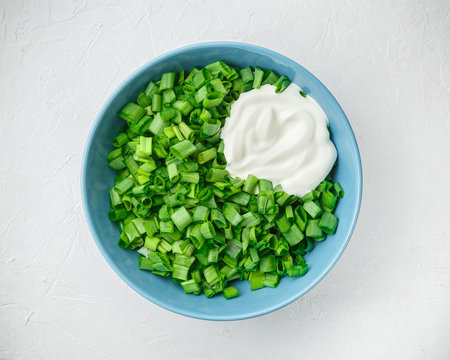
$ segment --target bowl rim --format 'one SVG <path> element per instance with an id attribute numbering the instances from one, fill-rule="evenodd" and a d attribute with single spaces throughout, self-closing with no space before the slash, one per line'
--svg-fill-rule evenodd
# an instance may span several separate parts
<path id="1" fill-rule="evenodd" d="M 83 208 L 89 229 L 99 250 L 110 266 L 121 279 L 136 292 L 148 300 L 165 309 L 185 316 L 204 320 L 221 321 L 242 320 L 264 315 L 277 310 L 295 301 L 303 296 L 313 288 L 330 272 L 342 255 L 349 242 L 354 231 L 359 214 L 361 205 L 363 181 L 362 167 L 359 150 L 354 133 L 346 115 L 337 101 L 331 93 L 319 79 L 301 65 L 287 57 L 275 51 L 259 46 L 247 43 L 228 41 L 215 41 L 213 42 L 205 42 L 188 45 L 167 52 L 152 59 L 128 76 L 113 92 L 100 110 L 88 135 L 83 154 L 81 174 L 81 187 Z M 237 315 L 223 315 L 217 316 L 190 311 L 178 306 L 169 305 L 160 300 L 133 283 L 120 269 L 108 253 L 100 240 L 100 236 L 93 223 L 92 216 L 88 203 L 86 188 L 87 178 L 87 156 L 94 140 L 94 136 L 106 111 L 115 97 L 129 85 L 133 83 L 137 77 L 149 67 L 156 63 L 189 50 L 207 48 L 212 46 L 255 51 L 264 55 L 268 55 L 282 61 L 290 67 L 300 69 L 306 77 L 311 78 L 325 94 L 336 108 L 340 116 L 344 118 L 344 125 L 351 135 L 349 139 L 352 150 L 356 153 L 357 163 L 357 177 L 356 206 L 352 214 L 352 222 L 347 232 L 346 237 L 339 250 L 319 276 L 307 286 L 293 296 L 254 312 Z"/>

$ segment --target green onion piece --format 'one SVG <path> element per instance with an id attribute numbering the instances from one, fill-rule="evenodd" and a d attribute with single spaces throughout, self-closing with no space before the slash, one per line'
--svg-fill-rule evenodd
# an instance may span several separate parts
<path id="1" fill-rule="evenodd" d="M 146 237 L 145 240 L 144 247 L 145 247 L 154 251 L 156 251 L 159 243 L 160 243 L 161 239 L 156 237 Z"/>
<path id="2" fill-rule="evenodd" d="M 262 84 L 263 85 L 269 84 L 272 85 L 276 83 L 279 77 L 272 71 L 270 70 L 265 72 Z"/>
<path id="3" fill-rule="evenodd" d="M 173 128 L 177 126 L 174 126 L 170 127 L 170 126 L 165 128 L 164 129 L 164 134 L 170 139 L 171 139 L 177 136 L 177 135 L 174 130 L 175 129 Z M 181 139 L 178 140 L 181 141 L 185 139 L 183 138 Z"/>
<path id="4" fill-rule="evenodd" d="M 224 95 L 221 93 L 217 91 L 213 91 L 208 93 L 203 101 L 203 106 L 206 108 L 212 108 L 218 106 L 222 102 Z"/>
<path id="5" fill-rule="evenodd" d="M 294 214 L 293 209 L 291 205 L 287 206 L 286 206 L 285 210 L 285 214 L 288 220 L 292 221 L 294 218 Z"/>
<path id="6" fill-rule="evenodd" d="M 179 178 L 179 174 L 177 166 L 175 163 L 171 163 L 167 165 L 167 169 L 169 178 L 170 181 L 174 183 L 174 182 L 178 181 Z"/>
<path id="7" fill-rule="evenodd" d="M 165 108 L 165 109 L 161 111 L 159 115 L 160 115 L 161 120 L 165 122 L 175 117 L 178 111 L 173 108 Z"/>
<path id="8" fill-rule="evenodd" d="M 209 211 L 210 211 L 207 207 L 203 206 L 199 205 L 201 206 L 198 206 L 194 209 L 192 217 L 194 222 L 203 222 L 207 221 L 209 215 Z"/>
<path id="9" fill-rule="evenodd" d="M 162 92 L 162 103 L 166 106 L 176 100 L 176 95 L 173 89 L 167 89 Z"/>
<path id="10" fill-rule="evenodd" d="M 157 112 L 161 111 L 162 102 L 162 98 L 160 94 L 154 93 L 152 97 L 152 103 L 151 108 L 153 112 Z"/>
<path id="11" fill-rule="evenodd" d="M 302 232 L 304 232 L 306 228 L 307 221 L 307 213 L 303 207 L 301 206 L 299 206 L 295 209 L 294 214 L 294 219 L 297 225 Z"/>
<path id="12" fill-rule="evenodd" d="M 250 283 L 251 287 L 251 290 L 256 290 L 264 287 L 265 273 L 258 271 L 254 271 L 250 273 L 249 278 Z"/>
<path id="13" fill-rule="evenodd" d="M 228 202 L 224 208 L 223 216 L 234 226 L 237 226 L 243 219 L 242 217 L 236 209 L 229 203 Z"/>
<path id="14" fill-rule="evenodd" d="M 229 75 L 231 71 L 231 70 L 227 64 L 222 61 L 216 61 L 216 62 L 209 64 L 205 67 L 205 68 L 209 70 L 212 76 L 217 76 L 219 73 L 225 76 Z"/>
<path id="15" fill-rule="evenodd" d="M 158 92 L 158 86 L 152 81 L 150 81 L 145 91 L 143 92 L 145 93 L 147 97 L 151 98 L 154 93 Z"/>
<path id="16" fill-rule="evenodd" d="M 179 108 L 178 109 L 182 115 L 186 116 L 187 115 L 191 112 L 194 107 L 187 101 L 183 101 L 183 102 Z"/>
<path id="17" fill-rule="evenodd" d="M 261 85 L 264 74 L 264 73 L 260 68 L 256 67 L 255 66 L 254 77 L 252 87 L 256 89 L 259 89 Z"/>
<path id="18" fill-rule="evenodd" d="M 181 280 L 186 281 L 188 277 L 189 269 L 188 267 L 178 265 L 174 264 L 173 267 L 172 278 Z"/>
<path id="19" fill-rule="evenodd" d="M 126 133 L 122 133 L 120 134 L 112 140 L 112 143 L 114 147 L 121 147 L 129 141 L 129 139 Z"/>
<path id="20" fill-rule="evenodd" d="M 217 155 L 217 151 L 214 147 L 199 153 L 198 158 L 198 162 L 199 164 L 203 164 L 214 159 Z"/>
<path id="21" fill-rule="evenodd" d="M 125 168 L 126 166 L 124 162 L 122 157 L 121 157 L 113 160 L 108 163 L 108 166 L 115 170 L 119 170 Z"/>
<path id="22" fill-rule="evenodd" d="M 262 257 L 260 260 L 260 265 L 259 267 L 261 272 L 272 272 L 276 270 L 276 259 L 274 255 L 269 255 Z"/>
<path id="23" fill-rule="evenodd" d="M 163 233 L 172 233 L 174 231 L 173 222 L 171 221 L 161 221 L 160 224 L 160 232 Z"/>
<path id="24" fill-rule="evenodd" d="M 197 91 L 195 94 L 195 99 L 197 102 L 198 103 L 202 103 L 203 101 L 206 97 L 208 93 L 208 87 L 206 84 L 199 89 Z"/>
<path id="25" fill-rule="evenodd" d="M 344 196 L 344 192 L 341 187 L 339 183 L 335 182 L 333 185 L 333 187 L 336 192 L 340 198 L 343 198 Z"/>
<path id="26" fill-rule="evenodd" d="M 211 263 L 217 263 L 219 258 L 219 247 L 210 247 L 208 253 L 208 262 Z"/>
<path id="27" fill-rule="evenodd" d="M 233 259 L 237 259 L 242 250 L 242 245 L 240 241 L 233 239 L 231 240 L 229 240 L 226 246 L 225 251 L 226 254 Z"/>
<path id="28" fill-rule="evenodd" d="M 330 234 L 334 234 L 338 223 L 338 218 L 334 215 L 330 213 L 326 212 L 325 211 L 319 222 L 319 225 L 320 229 L 326 233 Z"/>
<path id="29" fill-rule="evenodd" d="M 282 258 L 282 265 L 284 270 L 286 270 L 288 269 L 294 265 L 292 256 L 290 255 L 284 255 Z"/>
<path id="30" fill-rule="evenodd" d="M 287 77 L 283 75 L 273 84 L 276 88 L 275 92 L 278 93 L 282 92 L 290 85 L 290 81 Z"/>
<path id="31" fill-rule="evenodd" d="M 180 142 L 184 140 L 185 140 L 185 139 L 180 130 L 178 126 L 174 125 L 172 128 L 175 134 L 175 135 Z"/>
<path id="32" fill-rule="evenodd" d="M 201 130 L 201 136 L 205 138 L 211 137 L 218 134 L 222 125 L 220 122 L 221 121 L 215 121 L 214 123 L 208 122 L 206 122 L 202 125 Z"/>
<path id="33" fill-rule="evenodd" d="M 229 175 L 228 171 L 222 169 L 210 168 L 207 173 L 206 176 L 206 181 L 211 182 L 215 182 L 224 181 L 227 176 Z"/>
<path id="34" fill-rule="evenodd" d="M 125 165 L 133 176 L 134 177 L 136 178 L 139 166 L 134 159 L 130 156 L 124 159 L 124 161 Z"/>
<path id="35" fill-rule="evenodd" d="M 228 91 L 223 84 L 223 82 L 218 78 L 212 80 L 208 83 L 215 89 L 213 90 L 223 94 L 227 94 L 228 92 Z"/>
<path id="36" fill-rule="evenodd" d="M 151 122 L 148 129 L 151 132 L 155 135 L 157 135 L 162 132 L 164 128 L 168 126 L 168 123 L 162 120 L 160 113 L 157 113 Z"/>
<path id="37" fill-rule="evenodd" d="M 203 272 L 203 276 L 204 274 L 205 279 L 209 285 L 213 285 L 218 282 L 219 282 L 221 278 L 220 277 L 219 272 L 218 274 L 216 267 L 213 265 L 209 265 Z"/>
<path id="38" fill-rule="evenodd" d="M 200 228 L 200 232 L 204 239 L 213 239 L 216 235 L 216 234 L 215 230 L 211 222 L 208 221 L 201 224 Z"/>
<path id="39" fill-rule="evenodd" d="M 265 273 L 264 281 L 263 282 L 264 286 L 268 286 L 274 288 L 275 288 L 278 286 L 280 279 L 279 275 L 276 273 Z"/>
<path id="40" fill-rule="evenodd" d="M 145 112 L 146 112 L 144 108 L 136 104 L 132 103 L 128 103 L 119 113 L 119 116 L 123 119 L 129 123 L 136 123 L 144 116 Z"/>
<path id="41" fill-rule="evenodd" d="M 175 72 L 168 72 L 170 73 L 166 73 L 162 74 L 159 89 L 161 91 L 165 89 L 169 89 L 173 88 L 175 81 Z"/>
<path id="42" fill-rule="evenodd" d="M 323 210 L 313 201 L 307 201 L 303 206 L 303 207 L 308 214 L 314 219 L 319 216 L 323 213 Z"/>
<path id="43" fill-rule="evenodd" d="M 308 193 L 302 197 L 301 196 L 301 200 L 305 203 L 309 201 L 312 201 L 316 199 L 316 196 L 314 191 L 312 191 Z"/>
<path id="44" fill-rule="evenodd" d="M 258 188 L 259 192 L 272 191 L 273 189 L 273 185 L 271 181 L 263 179 L 260 179 L 258 183 Z"/>
<path id="45" fill-rule="evenodd" d="M 315 238 L 318 237 L 322 237 L 323 235 L 322 231 L 319 225 L 319 220 L 309 220 L 306 229 L 306 236 Z"/>
<path id="46" fill-rule="evenodd" d="M 277 219 L 275 221 L 279 230 L 281 233 L 285 233 L 289 231 L 291 227 L 291 224 L 288 219 L 285 213 L 282 216 Z"/>
<path id="47" fill-rule="evenodd" d="M 193 227 L 189 234 L 189 238 L 192 242 L 196 249 L 201 249 L 205 241 L 205 239 L 201 233 L 201 226 L 202 225 L 198 224 Z"/>
<path id="48" fill-rule="evenodd" d="M 226 278 L 230 280 L 237 274 L 238 270 L 237 268 L 229 266 L 230 265 L 224 265 L 220 270 L 219 272 Z"/>
<path id="49" fill-rule="evenodd" d="M 210 112 L 206 109 L 202 109 L 202 112 L 200 114 L 200 119 L 204 121 L 206 121 L 210 120 L 212 116 Z"/>
<path id="50" fill-rule="evenodd" d="M 153 138 L 149 137 L 140 136 L 140 138 L 139 151 L 145 155 L 151 155 L 152 153 L 152 139 Z"/>
<path id="51" fill-rule="evenodd" d="M 243 206 L 247 206 L 251 196 L 248 193 L 244 192 L 238 192 L 230 197 L 229 200 L 233 202 Z"/>
<path id="52" fill-rule="evenodd" d="M 286 272 L 289 277 L 297 277 L 302 276 L 306 274 L 308 270 L 308 265 L 306 264 L 302 265 L 294 265 L 289 268 L 288 268 Z"/>
<path id="53" fill-rule="evenodd" d="M 247 67 L 240 70 L 241 77 L 244 83 L 249 83 L 247 82 L 253 81 L 253 73 L 250 67 L 250 66 Z"/>
<path id="54" fill-rule="evenodd" d="M 234 91 L 238 93 L 239 94 L 243 92 L 244 81 L 240 78 L 233 80 L 232 85 L 232 91 Z"/>
<path id="55" fill-rule="evenodd" d="M 307 95 L 304 91 L 300 90 L 301 97 L 302 95 L 305 99 L 307 96 Z"/>
<path id="56" fill-rule="evenodd" d="M 338 197 L 329 191 L 327 190 L 322 193 L 320 200 L 321 203 L 324 208 L 330 211 L 334 210 L 337 200 Z"/>
<path id="57" fill-rule="evenodd" d="M 122 202 L 121 198 L 119 194 L 116 190 L 115 188 L 111 188 L 110 191 L 110 200 L 112 207 L 116 207 L 120 205 Z"/>
<path id="58" fill-rule="evenodd" d="M 221 211 L 216 209 L 212 209 L 211 212 L 211 220 L 217 228 L 222 229 L 226 227 L 227 225 L 227 224 L 226 220 Z"/>
<path id="59" fill-rule="evenodd" d="M 250 256 L 252 261 L 256 264 L 260 261 L 259 255 L 257 249 L 253 248 L 250 248 L 249 250 Z"/>
<path id="60" fill-rule="evenodd" d="M 180 122 L 178 126 L 181 133 L 184 137 L 184 138 L 189 139 L 193 137 L 194 132 L 188 125 L 183 122 Z"/>
<path id="61" fill-rule="evenodd" d="M 227 299 L 229 299 L 240 296 L 239 295 L 239 291 L 233 286 L 229 286 L 223 290 L 223 296 Z"/>
<path id="62" fill-rule="evenodd" d="M 199 284 L 193 279 L 189 279 L 191 280 L 183 281 L 181 284 L 186 294 L 192 293 L 197 294 L 198 294 L 201 292 L 201 288 Z"/>
<path id="63" fill-rule="evenodd" d="M 128 211 L 125 209 L 112 209 L 108 214 L 109 219 L 112 221 L 119 221 L 124 219 L 127 218 L 128 214 Z"/>
<path id="64" fill-rule="evenodd" d="M 200 174 L 197 172 L 182 172 L 181 175 L 180 181 L 189 183 L 198 184 L 200 179 Z"/>
<path id="65" fill-rule="evenodd" d="M 213 196 L 213 192 L 211 188 L 209 187 L 204 187 L 202 190 L 201 189 L 197 195 L 197 198 L 201 201 L 206 201 L 212 198 Z"/>
<path id="66" fill-rule="evenodd" d="M 189 213 L 188 212 L 185 207 L 179 207 L 171 216 L 171 218 L 174 223 L 179 230 L 182 231 L 190 224 L 193 220 Z"/>
<path id="67" fill-rule="evenodd" d="M 170 149 L 172 153 L 177 159 L 182 160 L 186 158 L 196 152 L 196 147 L 188 140 L 184 140 L 170 147 Z"/>
<path id="68" fill-rule="evenodd" d="M 284 238 L 286 239 L 290 246 L 294 246 L 299 243 L 304 237 L 304 235 L 297 226 L 296 224 L 293 224 L 289 230 L 288 232 L 283 233 Z"/>
<path id="69" fill-rule="evenodd" d="M 239 224 L 243 227 L 251 227 L 259 225 L 261 221 L 261 218 L 256 214 L 252 212 L 248 212 L 242 215 L 242 222 Z"/>
<path id="70" fill-rule="evenodd" d="M 208 82 L 211 78 L 211 75 L 209 71 L 205 68 L 204 68 L 199 71 L 193 76 L 192 83 L 196 89 L 198 89 Z"/>
<path id="71" fill-rule="evenodd" d="M 245 184 L 242 190 L 250 194 L 254 194 L 256 187 L 256 186 L 258 183 L 258 178 L 250 174 L 249 174 L 246 179 Z"/>

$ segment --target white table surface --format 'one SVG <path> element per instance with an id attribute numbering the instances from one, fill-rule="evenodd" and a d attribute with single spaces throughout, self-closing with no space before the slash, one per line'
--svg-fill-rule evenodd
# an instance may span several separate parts
<path id="1" fill-rule="evenodd" d="M 326 1 L 27 1 L 3 0 L 0 7 L 0 359 L 346 359 L 450 359 L 450 87 L 450 4 L 449 0 L 405 1 L 354 0 Z M 130 289 L 111 269 L 96 247 L 85 222 L 80 196 L 80 170 L 84 143 L 99 109 L 116 87 L 132 72 L 156 56 L 183 45 L 212 40 L 244 41 L 282 52 L 312 71 L 333 93 L 348 116 L 359 143 L 364 173 L 363 203 L 356 230 L 345 253 L 330 274 L 302 299 L 269 315 L 239 322 L 211 322 L 187 318 L 159 308 Z"/>

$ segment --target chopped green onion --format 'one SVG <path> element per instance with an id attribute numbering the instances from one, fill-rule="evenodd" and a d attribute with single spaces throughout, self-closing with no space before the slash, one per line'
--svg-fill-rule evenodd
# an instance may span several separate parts
<path id="1" fill-rule="evenodd" d="M 282 186 L 249 174 L 246 180 L 232 177 L 227 170 L 227 163 L 224 153 L 225 145 L 220 136 L 221 129 L 230 115 L 232 105 L 242 93 L 271 83 L 279 93 L 289 87 L 290 81 L 285 75 L 280 77 L 272 71 L 249 67 L 241 69 L 217 61 L 202 68 L 193 67 L 186 77 L 184 72 L 166 72 L 158 79 L 149 82 L 145 90 L 137 94 L 137 101 L 128 103 L 118 114 L 126 122 L 112 142 L 115 149 L 107 153 L 108 166 L 118 173 L 109 194 L 111 209 L 108 213 L 110 220 L 118 223 L 121 232 L 118 241 L 119 247 L 137 250 L 139 254 L 139 268 L 160 276 L 171 276 L 173 282 L 181 285 L 186 293 L 198 295 L 202 292 L 209 298 L 222 291 L 226 299 L 240 295 L 236 288 L 227 285 L 232 279 L 249 280 L 252 290 L 267 287 L 277 287 L 282 276 L 296 277 L 304 275 L 309 269 L 302 256 L 314 249 L 315 243 L 326 239 L 327 235 L 335 233 L 339 221 L 333 213 L 338 200 L 345 194 L 339 184 L 333 181 L 330 175 L 309 193 L 300 198 L 283 191 Z"/>
<path id="2" fill-rule="evenodd" d="M 162 98 L 160 94 L 154 93 L 152 97 L 152 103 L 151 108 L 153 112 L 157 112 L 161 111 L 162 102 Z"/>
<path id="3" fill-rule="evenodd" d="M 314 219 L 323 213 L 323 210 L 313 201 L 307 201 L 303 206 L 303 207 L 308 214 Z"/>
<path id="4" fill-rule="evenodd" d="M 225 177 L 229 175 L 228 171 L 220 169 L 211 168 L 206 175 L 206 181 L 211 182 L 217 182 L 225 180 Z"/>
<path id="5" fill-rule="evenodd" d="M 309 220 L 306 229 L 306 236 L 311 237 L 321 237 L 323 234 L 321 229 L 319 225 L 319 220 Z"/>
<path id="6" fill-rule="evenodd" d="M 162 74 L 159 89 L 161 91 L 165 89 L 169 89 L 173 88 L 175 81 L 175 72 L 168 72 L 170 73 L 166 73 Z"/>
<path id="7" fill-rule="evenodd" d="M 239 296 L 239 291 L 233 286 L 229 286 L 223 290 L 223 295 L 226 299 L 230 299 Z"/>
<path id="8" fill-rule="evenodd" d="M 182 286 L 186 294 L 192 293 L 197 294 L 201 292 L 201 288 L 199 284 L 193 279 L 191 279 L 181 283 Z"/>
<path id="9" fill-rule="evenodd" d="M 175 211 L 171 216 L 172 221 L 173 221 L 179 230 L 182 231 L 193 221 L 192 217 L 190 215 L 184 207 L 181 207 Z"/>
<path id="10" fill-rule="evenodd" d="M 344 192 L 339 184 L 340 183 L 335 182 L 333 185 L 333 187 L 336 192 L 340 198 L 343 198 L 344 194 Z"/>
<path id="11" fill-rule="evenodd" d="M 198 158 L 198 162 L 199 164 L 203 164 L 209 161 L 214 159 L 217 155 L 217 151 L 214 147 L 199 153 Z"/>
<path id="12" fill-rule="evenodd" d="M 338 218 L 334 215 L 330 213 L 326 212 L 324 212 L 319 222 L 319 226 L 321 230 L 329 234 L 334 234 L 335 231 L 338 223 Z"/>
<path id="13" fill-rule="evenodd" d="M 289 230 L 288 232 L 283 233 L 284 238 L 286 239 L 290 246 L 294 246 L 299 243 L 304 237 L 303 233 L 299 229 L 296 224 L 293 224 Z"/>
<path id="14" fill-rule="evenodd" d="M 228 203 L 228 206 L 225 207 L 224 210 L 223 214 L 228 221 L 234 226 L 237 226 L 243 219 L 242 217 L 237 210 Z"/>
<path id="15" fill-rule="evenodd" d="M 142 107 L 136 104 L 132 103 L 129 103 L 120 111 L 119 116 L 126 121 L 130 123 L 136 123 L 143 117 L 145 113 L 145 109 Z"/>
<path id="16" fill-rule="evenodd" d="M 186 158 L 196 152 L 196 147 L 188 140 L 184 140 L 170 147 L 170 149 L 172 153 L 177 159 L 182 160 Z"/>
<path id="17" fill-rule="evenodd" d="M 246 83 L 252 81 L 253 81 L 253 73 L 250 67 L 248 65 L 248 67 L 241 69 L 240 72 L 243 82 Z"/>
<path id="18" fill-rule="evenodd" d="M 200 227 L 200 232 L 204 239 L 213 239 L 216 235 L 215 229 L 214 228 L 210 221 L 206 222 L 204 222 Z"/>
<path id="19" fill-rule="evenodd" d="M 208 93 L 203 101 L 203 106 L 206 108 L 212 108 L 218 106 L 222 101 L 224 96 L 223 95 L 223 94 L 217 91 L 213 91 Z"/>
<path id="20" fill-rule="evenodd" d="M 264 74 L 264 71 L 257 67 L 255 67 L 254 76 L 252 87 L 256 89 L 260 88 Z"/>

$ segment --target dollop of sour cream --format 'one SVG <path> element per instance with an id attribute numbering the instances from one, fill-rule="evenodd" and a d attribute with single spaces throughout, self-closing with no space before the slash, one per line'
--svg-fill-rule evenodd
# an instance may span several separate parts
<path id="1" fill-rule="evenodd" d="M 242 94 L 237 101 L 232 104 L 230 113 L 221 132 L 221 137 L 224 142 L 224 152 L 227 162 L 227 169 L 233 177 L 246 178 L 248 174 L 272 181 L 274 185 L 280 184 L 287 193 L 303 196 L 315 188 L 330 172 L 337 158 L 337 152 L 327 128 L 328 124 L 328 119 L 324 111 L 313 98 L 301 96 L 299 87 L 291 83 L 287 89 L 280 93 L 275 93 L 275 87 L 269 84 Z"/>

